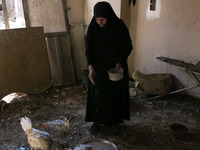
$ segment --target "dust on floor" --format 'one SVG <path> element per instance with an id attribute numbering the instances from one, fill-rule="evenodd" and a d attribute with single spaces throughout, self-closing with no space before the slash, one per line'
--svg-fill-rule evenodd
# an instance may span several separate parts
<path id="1" fill-rule="evenodd" d="M 15 100 L 5 106 L 3 112 L 0 112 L 0 150 L 15 150 L 22 146 L 29 150 L 30 148 L 26 136 L 20 125 L 19 120 L 22 117 L 26 116 L 31 119 L 33 127 L 39 130 L 44 130 L 41 123 L 66 117 L 70 120 L 70 131 L 68 135 L 65 139 L 67 143 L 67 148 L 73 149 L 79 144 L 94 138 L 99 138 L 108 140 L 112 142 L 117 146 L 119 150 L 200 150 L 200 135 L 197 131 L 191 132 L 184 136 L 177 138 L 174 137 L 170 128 L 170 124 L 177 122 L 182 122 L 191 124 L 194 126 L 200 127 L 200 100 L 186 95 L 173 95 L 153 100 L 153 101 L 148 98 L 133 98 L 130 100 L 131 112 L 131 120 L 122 124 L 120 130 L 113 128 L 104 128 L 98 133 L 94 135 L 89 132 L 91 124 L 84 121 L 86 104 L 86 92 L 81 85 L 77 86 L 60 88 L 52 88 L 42 93 L 34 95 L 28 95 L 16 98 Z"/>

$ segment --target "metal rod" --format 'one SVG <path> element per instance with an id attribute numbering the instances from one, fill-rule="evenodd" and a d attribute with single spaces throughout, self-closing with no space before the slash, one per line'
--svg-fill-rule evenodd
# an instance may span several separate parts
<path id="1" fill-rule="evenodd" d="M 196 84 L 200 84 L 200 81 L 194 73 L 190 72 L 187 70 L 186 69 L 187 74 L 191 77 Z"/>
<path id="2" fill-rule="evenodd" d="M 197 87 L 200 86 L 198 83 L 197 85 L 190 87 L 185 88 L 174 91 L 170 92 L 169 93 L 164 95 L 159 95 L 151 98 L 149 99 L 154 99 L 162 97 L 173 94 L 184 91 L 192 89 Z"/>

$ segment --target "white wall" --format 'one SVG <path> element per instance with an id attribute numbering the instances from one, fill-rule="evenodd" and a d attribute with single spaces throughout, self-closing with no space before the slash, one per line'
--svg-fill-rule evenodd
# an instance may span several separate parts
<path id="1" fill-rule="evenodd" d="M 185 62 L 196 64 L 200 59 L 200 18 L 199 16 L 200 12 L 199 5 L 200 7 L 200 0 L 157 0 L 156 5 L 156 11 L 149 11 L 149 0 L 139 0 L 136 2 L 136 6 L 132 6 L 131 15 L 131 35 L 133 42 L 134 49 L 129 58 L 129 69 L 131 74 L 135 70 L 139 70 L 144 73 L 148 74 L 155 73 L 172 73 L 176 77 L 176 81 L 183 85 L 185 87 L 191 86 L 195 84 L 189 76 L 182 70 L 174 66 L 166 64 L 154 58 L 160 56 L 172 58 L 184 61 Z M 194 88 L 196 89 L 190 90 L 190 94 L 200 97 L 199 88 Z"/>

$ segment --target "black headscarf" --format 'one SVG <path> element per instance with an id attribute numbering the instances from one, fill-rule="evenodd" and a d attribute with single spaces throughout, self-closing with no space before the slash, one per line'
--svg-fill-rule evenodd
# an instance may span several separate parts
<path id="1" fill-rule="evenodd" d="M 123 21 L 117 17 L 111 6 L 108 2 L 98 2 L 94 7 L 94 15 L 91 22 L 90 22 L 87 34 L 87 43 L 86 52 L 88 63 L 88 65 L 92 64 L 103 68 L 108 69 L 115 66 L 117 62 L 124 63 L 125 63 L 126 60 L 132 49 L 132 46 L 130 36 L 127 28 Z M 97 22 L 96 21 L 96 17 L 102 17 L 107 19 L 106 25 L 103 28 L 99 26 Z"/>
<path id="2" fill-rule="evenodd" d="M 110 4 L 108 2 L 104 2 L 105 1 L 101 2 L 98 2 L 94 7 L 94 11 L 93 9 L 94 15 L 90 24 L 90 26 L 99 26 L 96 22 L 96 18 L 99 17 L 106 18 L 107 20 L 107 21 L 106 25 L 102 28 L 104 31 L 105 33 L 107 29 L 108 31 L 108 26 L 112 23 L 120 20 L 118 19 L 120 18 L 118 18 Z"/>
<path id="3" fill-rule="evenodd" d="M 119 19 L 116 15 L 111 6 L 108 2 L 98 2 L 94 7 L 94 15 L 95 19 L 97 17 L 103 17 L 108 19 L 109 20 L 115 19 Z"/>

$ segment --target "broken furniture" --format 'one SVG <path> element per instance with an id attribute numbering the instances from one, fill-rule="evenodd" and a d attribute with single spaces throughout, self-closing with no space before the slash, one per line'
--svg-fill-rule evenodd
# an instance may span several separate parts
<path id="1" fill-rule="evenodd" d="M 183 61 L 178 60 L 164 57 L 156 57 L 156 59 L 157 59 L 164 62 L 169 64 L 172 65 L 173 65 L 185 71 L 191 78 L 196 84 L 194 86 L 188 87 L 174 91 L 168 93 L 167 95 L 176 93 L 192 89 L 197 87 L 200 86 L 200 77 L 199 79 L 200 73 L 200 62 L 199 62 L 195 65 L 191 63 L 187 63 Z M 158 98 L 166 95 L 159 95 L 152 98 L 153 99 Z"/>
<path id="2" fill-rule="evenodd" d="M 173 86 L 172 75 L 170 74 L 148 74 L 150 75 L 146 75 L 146 79 L 143 80 L 138 88 L 138 93 L 141 95 L 155 95 L 166 94 L 172 90 Z"/>

